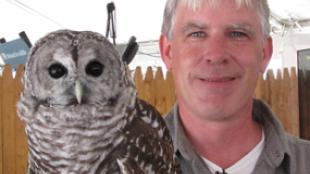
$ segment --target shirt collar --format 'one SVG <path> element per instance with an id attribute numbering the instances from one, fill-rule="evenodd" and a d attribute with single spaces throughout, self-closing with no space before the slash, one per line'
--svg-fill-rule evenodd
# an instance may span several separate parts
<path id="1" fill-rule="evenodd" d="M 290 157 L 291 155 L 290 149 L 288 145 L 288 140 L 285 132 L 283 127 L 280 123 L 280 122 L 267 105 L 261 101 L 256 99 L 254 100 L 253 111 L 253 119 L 260 123 L 262 126 L 263 124 L 264 131 L 266 136 L 265 145 L 262 156 L 266 158 L 266 160 L 271 166 L 276 167 L 280 166 L 284 160 L 286 156 Z"/>
<path id="2" fill-rule="evenodd" d="M 168 123 L 167 125 L 169 130 L 172 137 L 173 142 L 175 151 L 176 154 L 180 153 L 182 156 L 183 157 L 188 160 L 192 159 L 195 155 L 196 153 L 193 149 L 187 137 L 182 124 L 179 118 L 178 106 L 177 102 L 173 107 L 171 111 L 168 115 L 166 119 L 165 119 Z"/>

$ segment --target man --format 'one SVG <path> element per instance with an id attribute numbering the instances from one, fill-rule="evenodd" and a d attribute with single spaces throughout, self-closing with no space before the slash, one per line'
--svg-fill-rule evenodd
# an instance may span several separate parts
<path id="1" fill-rule="evenodd" d="M 276 117 L 263 102 L 253 99 L 254 91 L 258 77 L 265 71 L 272 54 L 272 40 L 270 36 L 269 9 L 266 0 L 167 0 L 160 40 L 161 56 L 167 67 L 173 74 L 175 82 L 177 101 L 175 106 L 166 118 L 166 122 L 172 134 L 177 157 L 185 174 L 213 174 L 218 173 L 239 174 L 310 174 L 310 143 L 300 140 L 285 133 Z"/>

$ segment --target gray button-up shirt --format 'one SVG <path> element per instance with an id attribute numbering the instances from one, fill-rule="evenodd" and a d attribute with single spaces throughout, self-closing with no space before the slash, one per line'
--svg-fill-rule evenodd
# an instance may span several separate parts
<path id="1" fill-rule="evenodd" d="M 310 142 L 299 139 L 284 132 L 283 128 L 280 123 L 266 104 L 260 101 L 255 99 L 253 109 L 253 119 L 263 126 L 265 135 L 265 145 L 262 153 L 259 158 L 255 168 L 253 174 L 310 174 Z M 175 149 L 176 156 L 181 165 L 182 170 L 184 174 L 211 174 L 211 173 L 206 165 L 199 155 L 195 152 L 185 134 L 181 123 L 179 119 L 178 111 L 178 107 L 176 104 L 169 114 L 165 118 L 166 123 L 172 136 Z"/>

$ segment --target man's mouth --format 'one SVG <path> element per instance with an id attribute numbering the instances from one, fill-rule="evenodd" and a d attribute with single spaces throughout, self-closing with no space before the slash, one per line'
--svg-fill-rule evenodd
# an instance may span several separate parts
<path id="1" fill-rule="evenodd" d="M 214 83 L 223 83 L 233 81 L 237 79 L 237 77 L 205 77 L 201 78 L 202 77 L 198 78 L 200 81 Z"/>

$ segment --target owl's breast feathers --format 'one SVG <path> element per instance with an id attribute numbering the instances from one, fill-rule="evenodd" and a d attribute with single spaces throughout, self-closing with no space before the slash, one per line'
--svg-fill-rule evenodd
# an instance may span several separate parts
<path id="1" fill-rule="evenodd" d="M 38 110 L 42 114 L 37 115 L 39 119 L 26 126 L 26 130 L 30 144 L 29 149 L 30 155 L 29 162 L 35 171 L 45 170 L 49 173 L 57 173 L 57 171 L 69 171 L 75 173 L 83 173 L 83 172 L 100 174 L 104 173 L 153 174 L 160 173 L 175 174 L 179 170 L 174 158 L 174 152 L 171 139 L 167 128 L 163 119 L 160 115 L 152 106 L 141 100 L 137 99 L 134 107 L 127 107 L 126 112 L 122 114 L 113 115 L 112 112 L 104 111 L 100 109 L 87 107 L 76 110 L 72 107 L 73 110 L 61 109 L 56 112 L 62 114 L 65 119 L 61 122 L 53 117 L 54 112 L 52 108 L 47 108 L 43 107 Z M 73 117 L 75 115 L 85 115 L 77 120 Z M 93 115 L 94 119 L 87 119 L 87 114 Z M 106 117 L 102 118 L 99 115 L 104 113 Z"/>

